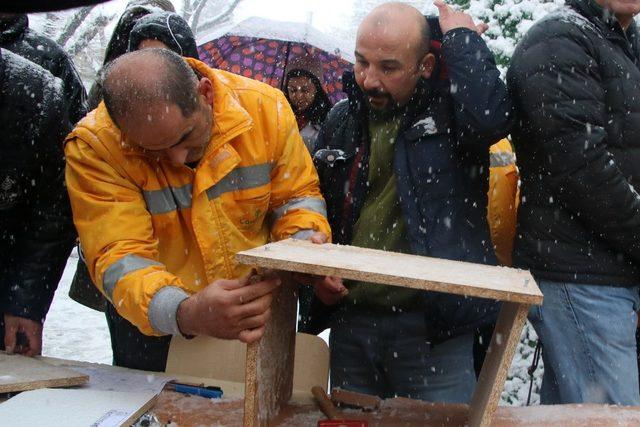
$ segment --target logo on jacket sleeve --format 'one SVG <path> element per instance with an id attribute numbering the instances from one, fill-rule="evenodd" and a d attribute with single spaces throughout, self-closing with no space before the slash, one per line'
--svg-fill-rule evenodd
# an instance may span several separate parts
<path id="1" fill-rule="evenodd" d="M 431 117 L 426 117 L 413 124 L 413 128 L 420 130 L 423 134 L 427 134 L 427 135 L 439 133 L 438 132 L 434 119 Z"/>

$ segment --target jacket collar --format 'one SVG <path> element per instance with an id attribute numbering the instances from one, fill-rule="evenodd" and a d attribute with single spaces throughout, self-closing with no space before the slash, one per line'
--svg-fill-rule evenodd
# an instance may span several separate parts
<path id="1" fill-rule="evenodd" d="M 212 69 L 202 62 L 198 60 L 190 58 L 185 58 L 191 67 L 201 75 L 210 79 L 213 85 L 214 98 L 213 105 L 213 130 L 206 156 L 210 153 L 214 152 L 222 145 L 238 135 L 250 129 L 253 125 L 253 120 L 249 114 L 241 105 L 237 95 L 221 71 Z"/>
<path id="2" fill-rule="evenodd" d="M 11 42 L 23 35 L 27 29 L 29 24 L 28 18 L 26 14 L 17 15 L 14 19 L 8 19 L 0 22 L 0 43 L 4 44 L 5 43 Z"/>
<path id="3" fill-rule="evenodd" d="M 625 32 L 622 28 L 617 19 L 609 10 L 602 7 L 593 0 L 570 0 L 566 3 L 591 22 L 602 31 L 606 38 L 623 42 L 625 48 L 633 54 L 635 62 L 639 60 L 638 42 L 639 36 L 638 29 L 634 19 Z"/>

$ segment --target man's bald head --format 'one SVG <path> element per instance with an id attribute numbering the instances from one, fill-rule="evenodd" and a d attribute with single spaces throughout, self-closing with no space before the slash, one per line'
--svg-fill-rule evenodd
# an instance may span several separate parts
<path id="1" fill-rule="evenodd" d="M 120 126 L 126 117 L 129 122 L 142 119 L 146 116 L 150 106 L 167 105 L 174 105 L 178 107 L 184 117 L 188 117 L 198 108 L 198 77 L 181 56 L 167 49 L 145 49 L 123 55 L 110 63 L 104 73 L 103 86 L 103 97 L 107 110 L 114 121 Z"/>
<path id="2" fill-rule="evenodd" d="M 214 93 L 212 80 L 208 77 L 197 75 L 182 57 L 167 49 L 145 49 L 123 55 L 114 61 L 107 69 L 103 84 L 104 102 L 111 117 L 126 137 L 127 142 L 141 148 L 154 157 L 168 160 L 176 164 L 196 162 L 201 159 L 212 135 Z"/>
<path id="3" fill-rule="evenodd" d="M 417 9 L 402 3 L 387 3 L 376 8 L 364 18 L 358 30 L 356 42 L 354 71 L 357 84 L 362 89 L 371 108 L 375 110 L 394 110 L 407 104 L 414 93 L 420 78 L 430 78 L 435 64 L 435 56 L 429 52 L 429 29 L 426 19 Z"/>
<path id="4" fill-rule="evenodd" d="M 404 46 L 411 48 L 415 49 L 417 57 L 421 58 L 429 52 L 430 44 L 430 29 L 426 19 L 419 10 L 407 4 L 398 2 L 389 2 L 376 7 L 365 17 L 358 28 L 357 39 L 381 32 L 387 33 L 393 33 L 398 39 L 406 42 Z M 404 45 L 400 44 L 399 47 Z"/>

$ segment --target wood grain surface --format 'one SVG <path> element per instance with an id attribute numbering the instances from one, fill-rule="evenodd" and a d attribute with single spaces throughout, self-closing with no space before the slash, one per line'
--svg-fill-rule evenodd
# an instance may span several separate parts
<path id="1" fill-rule="evenodd" d="M 524 270 L 495 266 L 491 266 L 375 250 L 345 245 L 326 244 L 320 245 L 305 241 L 288 239 L 238 253 L 236 258 L 240 263 L 253 266 L 289 271 L 340 277 L 347 279 L 456 294 L 538 305 L 542 303 L 543 296 L 531 274 Z"/>
<path id="2" fill-rule="evenodd" d="M 244 427 L 265 426 L 271 420 L 278 416 L 282 408 L 292 397 L 295 348 L 297 303 L 296 286 L 290 277 L 283 277 L 283 283 L 273 301 L 271 318 L 267 324 L 264 336 L 258 342 L 248 345 L 246 353 Z"/>

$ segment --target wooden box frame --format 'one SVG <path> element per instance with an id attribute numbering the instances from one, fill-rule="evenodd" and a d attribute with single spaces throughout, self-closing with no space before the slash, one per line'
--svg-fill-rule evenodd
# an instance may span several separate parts
<path id="1" fill-rule="evenodd" d="M 317 245 L 306 241 L 285 240 L 238 253 L 236 257 L 238 262 L 255 267 L 328 276 L 403 287 L 500 300 L 503 304 L 470 406 L 468 422 L 469 426 L 489 426 L 500 399 L 506 377 L 531 306 L 542 304 L 543 296 L 530 273 L 519 269 L 483 265 L 332 244 Z M 279 409 L 290 397 L 293 360 L 293 348 L 295 337 L 295 294 L 291 285 L 285 285 L 272 306 L 272 317 L 262 340 L 247 349 L 244 426 L 262 426 L 277 416 Z M 274 364 L 274 360 L 287 362 Z"/>

